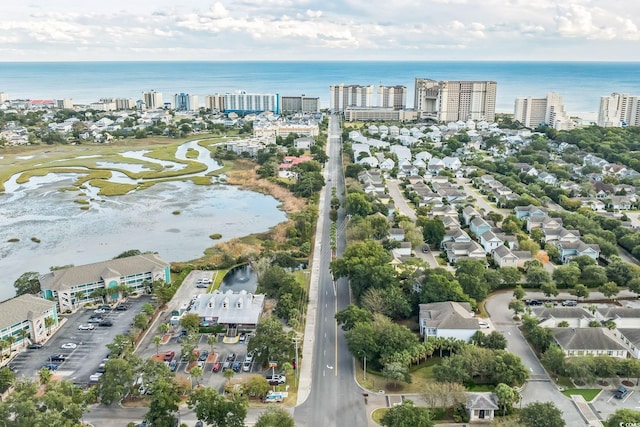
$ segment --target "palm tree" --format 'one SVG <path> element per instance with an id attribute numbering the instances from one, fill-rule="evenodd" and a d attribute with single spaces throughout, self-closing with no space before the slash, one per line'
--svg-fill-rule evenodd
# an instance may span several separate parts
<path id="1" fill-rule="evenodd" d="M 204 369 L 199 366 L 194 366 L 190 371 L 191 376 L 196 379 L 197 386 L 198 384 L 199 386 L 199 380 L 202 376 L 203 374 L 203 370 Z M 229 371 L 233 372 L 233 370 L 226 370 L 225 373 Z"/>
<path id="2" fill-rule="evenodd" d="M 236 373 L 232 369 L 228 369 L 224 371 L 223 375 L 226 380 L 227 380 L 228 384 L 230 384 L 231 380 L 235 375 Z"/>
<path id="3" fill-rule="evenodd" d="M 53 375 L 52 371 L 46 368 L 41 368 L 38 372 L 40 383 L 43 385 L 47 385 L 51 380 Z"/>
<path id="4" fill-rule="evenodd" d="M 159 352 L 159 346 L 162 341 L 162 337 L 158 336 L 154 336 L 152 340 L 152 342 L 155 346 L 156 344 L 156 356 Z"/>
<path id="5" fill-rule="evenodd" d="M 422 344 L 425 350 L 426 359 L 432 357 L 433 353 L 434 352 L 436 348 L 435 343 L 431 340 L 425 340 Z"/>
<path id="6" fill-rule="evenodd" d="M 51 331 L 51 327 L 52 327 L 56 324 L 56 320 L 52 317 L 46 317 L 45 320 L 45 326 L 47 329 L 47 334 L 50 335 Z"/>
<path id="7" fill-rule="evenodd" d="M 170 324 L 168 323 L 161 323 L 158 328 L 161 334 L 162 333 L 163 335 L 167 334 L 170 329 Z"/>
<path id="8" fill-rule="evenodd" d="M 214 334 L 210 334 L 207 338 L 207 342 L 210 346 L 210 352 L 213 353 L 214 353 L 214 344 L 216 344 L 218 340 L 217 336 Z"/>
<path id="9" fill-rule="evenodd" d="M 0 342 L 0 360 L 2 360 L 4 355 L 4 350 L 10 346 L 6 340 L 7 339 L 1 339 Z"/>
<path id="10" fill-rule="evenodd" d="M 98 298 L 102 299 L 101 300 L 102 304 L 105 304 L 105 298 L 108 294 L 108 293 L 107 289 L 103 288 L 98 288 L 94 290 L 89 294 L 89 298 L 93 299 Z"/>
<path id="11" fill-rule="evenodd" d="M 9 349 L 9 353 L 11 354 L 12 350 L 12 344 L 16 342 L 16 338 L 12 335 L 10 335 L 5 338 L 6 342 L 7 341 Z"/>
<path id="12" fill-rule="evenodd" d="M 24 348 L 26 345 L 26 338 L 30 336 L 29 332 L 25 329 L 21 329 L 19 332 L 21 342 Z"/>

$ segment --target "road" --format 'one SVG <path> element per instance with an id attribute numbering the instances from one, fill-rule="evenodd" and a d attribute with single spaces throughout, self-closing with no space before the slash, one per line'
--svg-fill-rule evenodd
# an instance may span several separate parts
<path id="1" fill-rule="evenodd" d="M 553 402 L 561 411 L 567 427 L 583 427 L 589 425 L 583 419 L 581 414 L 571 400 L 562 394 L 550 378 L 526 341 L 512 318 L 512 313 L 507 307 L 512 298 L 512 292 L 503 292 L 492 295 L 485 303 L 485 309 L 490 316 L 495 329 L 503 334 L 507 340 L 507 350 L 521 357 L 523 364 L 530 372 L 530 378 L 524 386 L 521 393 L 523 406 L 536 401 L 546 401 Z"/>
<path id="2" fill-rule="evenodd" d="M 348 351 L 342 330 L 338 327 L 334 318 L 336 311 L 343 309 L 350 303 L 350 294 L 347 281 L 343 278 L 337 282 L 335 295 L 333 280 L 328 268 L 331 260 L 329 211 L 332 192 L 332 187 L 336 187 L 337 194 L 341 200 L 344 189 L 344 180 L 341 167 L 341 139 L 340 122 L 338 116 L 331 116 L 327 151 L 329 155 L 329 160 L 325 168 L 327 181 L 319 206 L 318 236 L 320 236 L 320 249 L 319 264 L 313 267 L 317 272 L 317 296 L 310 295 L 310 299 L 316 298 L 315 332 L 313 342 L 313 361 L 311 365 L 311 380 L 309 397 L 295 409 L 294 414 L 297 427 L 350 427 L 367 425 L 367 420 L 362 392 L 354 381 L 353 359 Z M 337 254 L 340 257 L 345 245 L 345 232 L 347 220 L 341 208 L 338 215 Z M 309 337 L 305 337 L 305 346 L 309 345 Z M 307 360 L 302 363 L 311 362 Z"/>

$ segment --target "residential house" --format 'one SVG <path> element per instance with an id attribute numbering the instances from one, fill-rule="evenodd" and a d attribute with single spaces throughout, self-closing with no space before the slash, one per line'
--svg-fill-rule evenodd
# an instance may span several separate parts
<path id="1" fill-rule="evenodd" d="M 447 301 L 419 305 L 419 323 L 420 335 L 423 339 L 436 338 L 451 338 L 469 341 L 473 334 L 480 329 L 479 321 L 471 310 L 471 305 L 466 302 L 459 302 Z"/>
<path id="2" fill-rule="evenodd" d="M 486 255 L 484 249 L 476 241 L 472 241 L 468 242 L 445 242 L 444 247 L 448 261 L 452 264 L 454 264 L 461 259 L 486 259 Z"/>
<path id="3" fill-rule="evenodd" d="M 546 215 L 542 216 L 531 216 L 525 217 L 526 227 L 528 233 L 531 233 L 532 230 L 536 228 L 551 229 L 559 229 L 563 226 L 563 222 L 561 218 L 553 218 Z"/>
<path id="4" fill-rule="evenodd" d="M 581 236 L 579 230 L 568 230 L 564 228 L 556 229 L 547 228 L 543 228 L 543 242 L 556 244 L 559 242 L 567 243 L 571 243 L 580 241 Z"/>
<path id="5" fill-rule="evenodd" d="M 419 169 L 415 166 L 411 164 L 404 164 L 400 166 L 397 174 L 398 178 L 401 178 L 413 176 L 419 176 Z"/>
<path id="6" fill-rule="evenodd" d="M 471 220 L 469 226 L 469 230 L 477 236 L 479 236 L 486 232 L 491 230 L 492 226 L 486 221 L 480 217 L 476 217 Z"/>
<path id="7" fill-rule="evenodd" d="M 529 261 L 533 259 L 533 257 L 530 251 L 522 251 L 512 250 L 513 255 L 517 258 L 517 267 L 520 268 L 524 268 L 527 261 Z"/>
<path id="8" fill-rule="evenodd" d="M 491 252 L 492 257 L 496 266 L 500 268 L 511 267 L 518 268 L 518 257 L 514 255 L 512 251 L 504 245 L 500 245 Z"/>
<path id="9" fill-rule="evenodd" d="M 455 217 L 447 216 L 443 216 L 441 219 L 446 229 L 448 230 L 456 228 L 460 228 L 460 224 L 457 218 Z"/>
<path id="10" fill-rule="evenodd" d="M 491 254 L 494 250 L 500 246 L 503 246 L 504 244 L 503 240 L 496 235 L 493 231 L 490 230 L 480 235 L 479 241 L 482 246 L 487 254 Z"/>
<path id="11" fill-rule="evenodd" d="M 557 178 L 555 174 L 544 172 L 543 172 L 538 175 L 537 179 L 542 182 L 549 185 L 553 185 L 555 186 L 557 182 Z"/>
<path id="12" fill-rule="evenodd" d="M 627 195 L 619 196 L 615 195 L 611 197 L 610 202 L 608 207 L 614 210 L 630 210 L 632 207 L 634 202 L 636 202 L 636 198 L 635 195 Z"/>
<path id="13" fill-rule="evenodd" d="M 582 197 L 584 198 L 580 198 L 581 206 L 592 210 L 596 212 L 601 212 L 606 210 L 606 206 L 604 202 L 601 200 L 597 198 L 589 197 Z"/>
<path id="14" fill-rule="evenodd" d="M 588 256 L 596 261 L 599 257 L 600 251 L 599 245 L 595 244 L 587 244 L 580 240 L 576 242 L 558 242 L 557 244 L 559 251 L 559 256 L 562 262 L 565 264 L 569 263 L 572 259 L 578 256 Z"/>
<path id="15" fill-rule="evenodd" d="M 432 208 L 430 212 L 431 217 L 436 218 L 434 217 L 451 216 L 458 217 L 458 212 L 456 208 L 450 205 L 445 205 L 441 206 L 437 206 Z"/>
<path id="16" fill-rule="evenodd" d="M 462 163 L 458 157 L 449 157 L 447 156 L 442 159 L 443 164 L 446 169 L 455 170 L 459 170 L 462 165 Z"/>
<path id="17" fill-rule="evenodd" d="M 385 171 L 391 171 L 395 166 L 395 162 L 393 159 L 389 158 L 385 158 L 381 163 L 380 161 L 380 170 Z"/>
<path id="18" fill-rule="evenodd" d="M 532 216 L 547 216 L 547 209 L 542 207 L 538 207 L 531 204 L 527 206 L 517 206 L 514 208 L 515 216 L 519 219 L 521 219 Z"/>
<path id="19" fill-rule="evenodd" d="M 401 242 L 399 247 L 392 250 L 392 255 L 394 259 L 401 259 L 404 257 L 409 257 L 412 255 L 413 249 L 412 251 L 412 246 L 410 242 Z"/>
<path id="20" fill-rule="evenodd" d="M 391 228 L 389 231 L 389 239 L 394 240 L 401 242 L 404 241 L 405 235 L 405 230 L 402 228 Z"/>
<path id="21" fill-rule="evenodd" d="M 480 213 L 473 207 L 471 206 L 466 206 L 462 211 L 462 216 L 464 224 L 465 224 L 469 225 L 472 219 L 476 217 L 481 217 Z"/>
<path id="22" fill-rule="evenodd" d="M 597 310 L 595 314 L 598 320 L 601 321 L 611 320 L 615 322 L 617 329 L 628 328 L 635 328 L 640 329 L 640 308 L 624 307 L 619 307 L 602 307 Z"/>
<path id="23" fill-rule="evenodd" d="M 533 307 L 531 313 L 538 319 L 540 327 L 554 328 L 558 328 L 560 323 L 565 322 L 569 328 L 587 328 L 592 321 L 597 320 L 595 316 L 590 312 L 581 307 Z"/>
<path id="24" fill-rule="evenodd" d="M 565 355 L 569 357 L 576 356 L 586 356 L 590 355 L 595 356 L 608 355 L 608 356 L 622 359 L 627 358 L 629 354 L 628 350 L 619 341 L 608 328 L 552 328 L 553 335 L 556 342 L 563 351 Z"/>
<path id="25" fill-rule="evenodd" d="M 409 162 L 411 162 L 412 158 L 411 152 L 409 148 L 401 145 L 391 145 L 390 148 L 390 152 L 396 155 L 397 158 L 399 163 L 405 160 Z"/>
<path id="26" fill-rule="evenodd" d="M 499 409 L 498 400 L 496 394 L 489 392 L 474 392 L 472 393 L 467 393 L 467 401 L 465 406 L 469 416 L 469 422 L 473 423 L 480 422 L 489 422 L 493 421 L 495 412 Z"/>
<path id="27" fill-rule="evenodd" d="M 441 244 L 441 248 L 444 248 L 445 243 L 450 242 L 467 243 L 472 241 L 471 237 L 463 230 L 459 228 L 453 228 L 446 231 Z"/>

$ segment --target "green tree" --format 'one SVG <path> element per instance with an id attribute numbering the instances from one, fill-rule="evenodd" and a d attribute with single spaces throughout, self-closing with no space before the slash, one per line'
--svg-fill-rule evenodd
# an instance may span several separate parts
<path id="1" fill-rule="evenodd" d="M 199 366 L 195 366 L 191 368 L 190 372 L 190 376 L 196 380 L 197 385 L 201 384 L 199 382 L 203 375 L 203 369 Z M 226 370 L 229 371 L 233 371 L 231 370 Z"/>
<path id="2" fill-rule="evenodd" d="M 579 284 L 575 286 L 575 288 L 570 292 L 574 295 L 579 299 L 580 298 L 586 298 L 589 296 L 589 292 L 588 288 L 584 285 L 583 284 Z"/>
<path id="3" fill-rule="evenodd" d="M 408 367 L 402 363 L 398 362 L 391 362 L 385 364 L 382 372 L 383 377 L 394 382 L 394 388 L 397 388 L 398 381 L 411 382 L 411 378 Z"/>
<path id="4" fill-rule="evenodd" d="M 532 267 L 527 270 L 526 277 L 526 281 L 530 286 L 535 287 L 540 287 L 543 283 L 551 282 L 551 277 L 547 271 L 542 267 Z"/>
<path id="5" fill-rule="evenodd" d="M 213 353 L 214 351 L 214 345 L 217 344 L 218 340 L 218 338 L 216 334 L 210 334 L 207 338 L 207 343 L 210 347 L 210 352 Z"/>
<path id="6" fill-rule="evenodd" d="M 552 276 L 557 285 L 565 287 L 570 288 L 574 287 L 577 283 L 580 276 L 581 272 L 577 264 L 569 263 L 569 264 L 558 266 L 553 272 Z"/>
<path id="7" fill-rule="evenodd" d="M 509 303 L 508 308 L 514 311 L 515 316 L 517 316 L 525 310 L 525 307 L 523 302 L 519 300 L 513 300 Z"/>
<path id="8" fill-rule="evenodd" d="M 295 427 L 295 423 L 293 417 L 284 409 L 280 407 L 275 407 L 270 407 L 258 417 L 254 425 L 256 427 Z"/>
<path id="9" fill-rule="evenodd" d="M 254 354 L 255 361 L 264 366 L 270 361 L 275 361 L 280 363 L 290 360 L 293 353 L 294 347 L 291 335 L 285 332 L 281 323 L 278 319 L 272 318 L 263 319 L 257 326 L 256 335 L 249 341 L 248 350 Z"/>
<path id="10" fill-rule="evenodd" d="M 51 380 L 53 376 L 53 374 L 51 370 L 46 368 L 42 368 L 38 370 L 38 374 L 39 380 L 42 385 L 47 385 Z"/>
<path id="11" fill-rule="evenodd" d="M 422 226 L 424 239 L 425 242 L 433 247 L 439 246 L 443 239 L 446 231 L 444 224 L 441 219 L 437 218 L 432 219 L 427 219 Z"/>
<path id="12" fill-rule="evenodd" d="M 520 394 L 518 390 L 508 385 L 503 383 L 499 383 L 495 388 L 494 392 L 498 400 L 498 405 L 502 410 L 502 415 L 504 416 L 508 409 L 512 408 L 514 404 L 520 401 Z"/>
<path id="13" fill-rule="evenodd" d="M 617 257 L 615 257 L 609 264 L 606 268 L 606 272 L 608 279 L 614 282 L 619 286 L 625 286 L 633 277 L 633 273 L 631 268 L 629 264 Z"/>
<path id="14" fill-rule="evenodd" d="M 193 409 L 198 419 L 203 421 L 207 424 L 216 427 L 244 427 L 244 422 L 247 412 L 247 400 L 232 394 L 232 399 L 227 399 L 219 394 L 217 391 L 209 387 L 203 387 L 197 389 L 192 392 L 188 402 L 189 408 Z"/>
<path id="15" fill-rule="evenodd" d="M 98 386 L 98 394 L 102 403 L 106 405 L 122 400 L 131 389 L 134 383 L 134 371 L 139 365 L 138 361 L 134 358 L 129 357 L 128 359 L 110 358 L 105 364 L 105 371 L 101 377 Z"/>
<path id="16" fill-rule="evenodd" d="M 369 311 L 363 309 L 351 303 L 347 308 L 338 312 L 335 316 L 337 322 L 345 332 L 353 328 L 357 323 L 362 322 L 369 322 L 373 321 L 373 314 Z"/>
<path id="17" fill-rule="evenodd" d="M 565 423 L 562 417 L 561 411 L 551 402 L 535 402 L 528 405 L 520 411 L 519 419 L 523 427 L 564 427 Z"/>
<path id="18" fill-rule="evenodd" d="M 15 375 L 8 367 L 4 366 L 4 367 L 0 368 L 0 394 L 4 393 L 7 390 L 11 387 L 15 380 Z"/>
<path id="19" fill-rule="evenodd" d="M 599 289 L 600 292 L 603 293 L 606 298 L 610 298 L 618 294 L 620 290 L 615 282 L 611 281 L 602 285 Z"/>
<path id="20" fill-rule="evenodd" d="M 16 290 L 16 297 L 24 294 L 39 294 L 40 290 L 39 273 L 35 272 L 24 272 L 14 283 L 14 287 Z"/>
<path id="21" fill-rule="evenodd" d="M 517 300 L 521 300 L 526 296 L 526 292 L 524 290 L 521 285 L 517 285 L 514 290 L 513 293 L 513 297 Z"/>
<path id="22" fill-rule="evenodd" d="M 371 202 L 368 201 L 366 194 L 362 193 L 355 193 L 349 193 L 346 197 L 345 209 L 347 214 L 350 215 L 362 217 L 365 217 L 373 213 L 373 208 Z"/>
<path id="23" fill-rule="evenodd" d="M 606 270 L 604 267 L 597 265 L 586 265 L 582 270 L 580 278 L 584 281 L 593 284 L 598 285 L 602 285 L 608 281 Z M 586 258 L 591 259 L 590 256 Z"/>
<path id="24" fill-rule="evenodd" d="M 617 427 L 629 425 L 640 425 L 640 411 L 629 409 L 624 408 L 616 410 L 607 420 L 605 425 L 608 427 Z"/>
<path id="25" fill-rule="evenodd" d="M 544 282 L 540 287 L 541 291 L 543 292 L 545 296 L 549 297 L 553 296 L 557 296 L 559 294 L 559 290 L 554 282 Z"/>
<path id="26" fill-rule="evenodd" d="M 152 304 L 148 303 L 146 303 L 141 306 L 141 310 L 148 318 L 152 317 L 155 312 L 155 308 Z"/>
<path id="27" fill-rule="evenodd" d="M 141 330 L 145 330 L 147 326 L 149 321 L 148 317 L 144 314 L 142 313 L 138 313 L 140 314 L 135 315 L 133 325 L 137 328 Z"/>
<path id="28" fill-rule="evenodd" d="M 271 387 L 268 383 L 265 377 L 261 375 L 251 375 L 244 384 L 244 388 L 246 392 L 249 397 L 258 398 L 262 399 L 266 396 L 271 389 Z"/>
<path id="29" fill-rule="evenodd" d="M 193 335 L 197 334 L 198 330 L 199 330 L 200 320 L 199 316 L 195 313 L 188 313 L 183 315 L 180 321 L 180 325 L 187 330 L 189 335 Z"/>
<path id="30" fill-rule="evenodd" d="M 427 408 L 416 407 L 411 400 L 406 399 L 399 405 L 397 405 L 389 409 L 381 419 L 381 425 L 389 427 L 433 427 L 434 424 L 431 418 L 431 414 Z"/>
<path id="31" fill-rule="evenodd" d="M 153 383 L 151 399 L 149 409 L 145 417 L 152 425 L 165 426 L 174 426 L 174 415 L 177 411 L 180 400 L 180 393 L 177 385 L 171 379 L 157 378 Z"/>
<path id="32" fill-rule="evenodd" d="M 476 331 L 471 338 L 471 342 L 476 345 L 480 347 L 497 350 L 505 350 L 507 343 L 506 339 L 503 334 L 497 331 L 493 331 L 488 335 L 480 331 Z"/>
<path id="33" fill-rule="evenodd" d="M 551 344 L 541 357 L 541 360 L 544 365 L 554 373 L 558 375 L 564 375 L 565 355 L 562 349 L 556 344 Z"/>
<path id="34" fill-rule="evenodd" d="M 117 259 L 130 257 L 133 256 L 141 255 L 143 253 L 139 250 L 135 249 L 130 249 L 132 250 L 128 250 L 121 253 L 112 259 Z"/>
<path id="35" fill-rule="evenodd" d="M 502 283 L 509 285 L 518 284 L 522 277 L 522 273 L 517 268 L 513 267 L 504 267 L 497 270 L 500 274 L 502 278 Z"/>

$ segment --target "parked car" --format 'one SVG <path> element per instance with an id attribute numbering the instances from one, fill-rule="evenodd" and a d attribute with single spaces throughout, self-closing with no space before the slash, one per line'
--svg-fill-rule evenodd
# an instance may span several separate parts
<path id="1" fill-rule="evenodd" d="M 245 362 L 252 362 L 253 360 L 253 355 L 252 353 L 248 353 L 245 358 Z"/>
<path id="2" fill-rule="evenodd" d="M 66 355 L 62 354 L 53 354 L 55 355 L 51 355 L 49 359 L 50 362 L 64 362 L 66 359 Z"/>
<path id="3" fill-rule="evenodd" d="M 166 362 L 170 362 L 174 359 L 175 355 L 175 352 L 173 351 L 168 351 L 164 356 L 164 361 Z"/>
<path id="4" fill-rule="evenodd" d="M 251 369 L 251 362 L 249 362 L 245 361 L 243 364 L 243 369 L 242 367 L 243 372 L 249 372 Z"/>
<path id="5" fill-rule="evenodd" d="M 233 363 L 232 370 L 237 373 L 238 372 L 240 371 L 241 367 L 241 363 L 238 361 L 237 361 Z"/>
<path id="6" fill-rule="evenodd" d="M 275 403 L 282 402 L 284 399 L 284 394 L 281 392 L 274 392 L 270 391 L 265 397 L 264 399 L 264 403 Z"/>
<path id="7" fill-rule="evenodd" d="M 62 345 L 61 346 L 62 349 L 73 349 L 77 348 L 77 344 L 73 343 L 69 342 L 71 343 L 66 343 Z"/>
<path id="8" fill-rule="evenodd" d="M 536 299 L 527 299 L 525 302 L 526 305 L 533 306 L 538 306 L 542 305 L 542 302 Z"/>
<path id="9" fill-rule="evenodd" d="M 235 353 L 231 352 L 233 353 L 229 353 L 227 357 L 227 361 L 234 361 L 236 356 Z"/>
<path id="10" fill-rule="evenodd" d="M 47 364 L 45 364 L 41 366 L 41 369 L 47 369 L 53 371 L 57 370 L 58 369 L 58 365 L 51 363 Z"/>
<path id="11" fill-rule="evenodd" d="M 79 325 L 78 329 L 81 330 L 92 330 L 96 327 L 92 324 L 91 323 L 87 324 L 83 324 Z"/>
<path id="12" fill-rule="evenodd" d="M 285 383 L 287 378 L 283 375 L 277 374 L 273 374 L 275 375 L 270 375 L 266 377 L 267 381 L 268 381 L 269 385 L 281 385 Z"/>
<path id="13" fill-rule="evenodd" d="M 428 253 L 429 251 L 429 247 L 428 245 L 424 245 L 422 248 L 422 252 L 424 253 Z"/>
<path id="14" fill-rule="evenodd" d="M 490 327 L 490 326 L 487 322 L 483 321 L 479 321 L 478 324 L 480 328 L 486 329 Z"/>
<path id="15" fill-rule="evenodd" d="M 208 288 L 208 285 L 204 283 L 199 283 L 195 286 L 198 288 Z"/>
<path id="16" fill-rule="evenodd" d="M 128 310 L 128 306 L 125 304 L 121 304 L 115 307 L 117 308 L 114 308 L 118 311 L 124 311 Z"/>
<path id="17" fill-rule="evenodd" d="M 98 325 L 102 327 L 109 327 L 113 326 L 113 322 L 110 320 L 102 320 Z"/>
<path id="18" fill-rule="evenodd" d="M 221 363 L 219 362 L 215 362 L 213 366 L 212 372 L 216 373 L 220 371 L 221 367 Z"/>
<path id="19" fill-rule="evenodd" d="M 206 361 L 208 357 L 209 353 L 207 350 L 203 350 L 200 354 L 199 358 L 197 359 L 200 361 Z"/>
<path id="20" fill-rule="evenodd" d="M 222 366 L 222 369 L 223 371 L 230 368 L 231 364 L 231 362 L 229 361 L 225 361 Z"/>
<path id="21" fill-rule="evenodd" d="M 97 308 L 99 309 L 106 310 L 106 311 L 110 311 L 111 309 L 112 308 L 108 305 L 101 305 Z"/>
<path id="22" fill-rule="evenodd" d="M 244 333 L 240 335 L 239 339 L 239 343 L 245 343 L 246 339 L 246 335 Z"/>
<path id="23" fill-rule="evenodd" d="M 622 386 L 620 386 L 614 393 L 614 397 L 617 399 L 622 399 L 628 394 L 628 390 L 626 387 Z"/>
<path id="24" fill-rule="evenodd" d="M 177 359 L 174 359 L 169 362 L 169 368 L 171 372 L 175 372 L 177 368 Z"/>
<path id="25" fill-rule="evenodd" d="M 211 279 L 205 278 L 200 278 L 202 279 L 198 279 L 196 283 L 199 284 L 204 284 L 208 285 L 212 283 Z"/>
<path id="26" fill-rule="evenodd" d="M 562 306 L 569 307 L 577 306 L 577 304 L 578 304 L 576 300 L 565 300 L 562 302 Z"/>
<path id="27" fill-rule="evenodd" d="M 103 321 L 103 318 L 101 317 L 90 317 L 87 322 L 90 323 L 99 323 Z"/>
<path id="28" fill-rule="evenodd" d="M 100 308 L 95 310 L 92 312 L 95 314 L 103 314 L 107 312 L 107 310 Z"/>
<path id="29" fill-rule="evenodd" d="M 28 349 L 41 349 L 43 347 L 42 344 L 37 343 L 33 343 L 28 346 Z"/>

